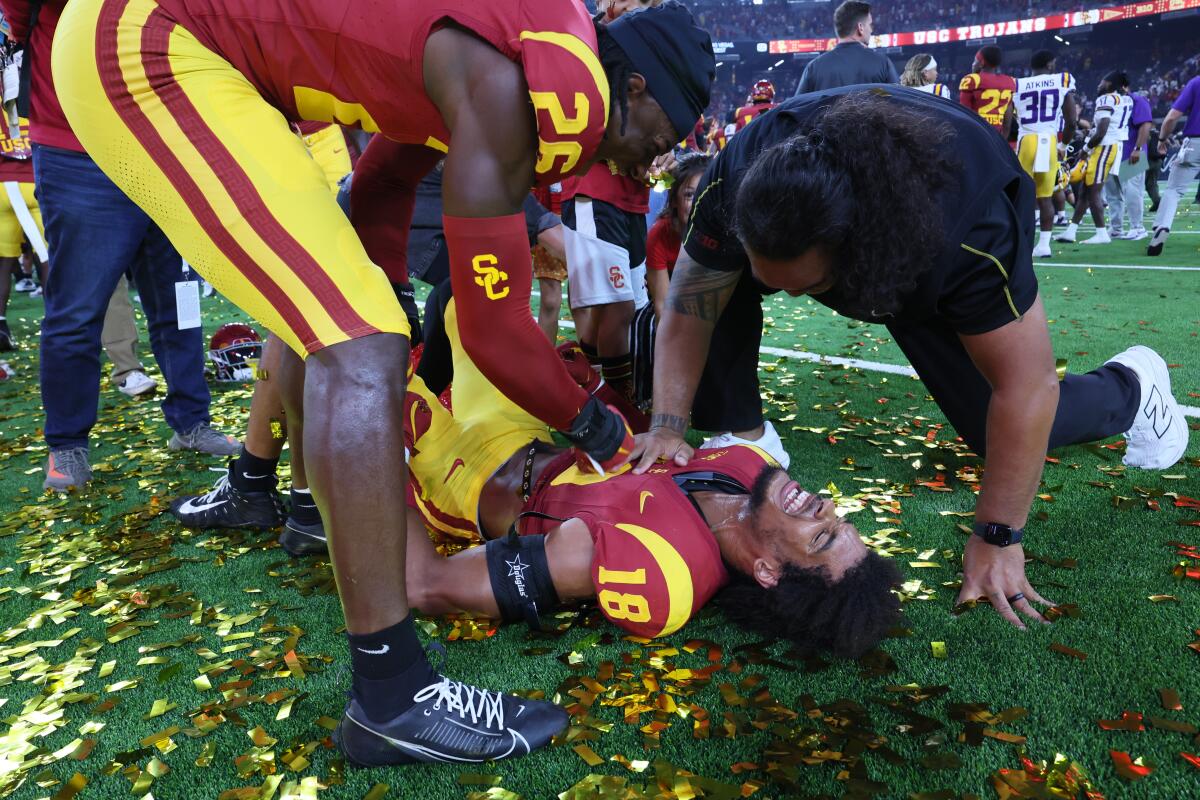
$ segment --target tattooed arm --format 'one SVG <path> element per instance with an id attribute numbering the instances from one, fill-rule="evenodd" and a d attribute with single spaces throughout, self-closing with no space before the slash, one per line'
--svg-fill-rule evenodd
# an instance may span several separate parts
<path id="1" fill-rule="evenodd" d="M 682 249 L 670 284 L 665 313 L 659 322 L 655 347 L 653 415 L 648 433 L 640 437 L 632 458 L 640 458 L 634 472 L 643 473 L 659 459 L 672 459 L 679 465 L 686 464 L 694 451 L 683 440 L 695 394 L 707 357 L 714 326 L 730 299 L 742 272 L 714 270 L 701 266 Z"/>

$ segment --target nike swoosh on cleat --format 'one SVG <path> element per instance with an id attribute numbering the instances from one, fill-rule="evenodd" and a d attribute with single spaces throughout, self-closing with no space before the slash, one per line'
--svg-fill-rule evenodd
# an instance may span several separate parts
<path id="1" fill-rule="evenodd" d="M 389 644 L 384 644 L 381 649 L 374 650 L 363 648 L 355 648 L 359 651 L 370 655 L 382 655 L 387 653 L 391 650 Z"/>
<path id="2" fill-rule="evenodd" d="M 178 511 L 181 513 L 196 513 L 206 511 L 221 506 L 228 502 L 227 500 L 221 500 L 205 504 L 197 504 L 194 500 L 190 499 L 180 505 Z"/>
<path id="3" fill-rule="evenodd" d="M 242 477 L 246 479 L 254 480 L 258 480 L 265 479 L 271 476 L 268 474 L 260 475 L 256 475 L 244 474 Z"/>
<path id="4" fill-rule="evenodd" d="M 511 730 L 507 731 L 512 739 L 512 743 L 507 752 L 486 758 L 467 758 L 457 757 L 438 752 L 429 748 L 391 737 L 364 724 L 348 713 L 344 717 L 364 730 L 384 740 L 398 748 L 425 756 L 433 760 L 445 762 L 480 763 L 485 760 L 499 760 L 507 757 L 517 750 L 518 743 L 522 744 L 525 754 L 531 751 L 527 740 L 520 733 Z"/>

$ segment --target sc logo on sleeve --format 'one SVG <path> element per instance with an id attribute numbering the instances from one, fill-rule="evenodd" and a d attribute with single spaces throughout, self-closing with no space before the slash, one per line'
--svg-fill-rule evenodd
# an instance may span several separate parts
<path id="1" fill-rule="evenodd" d="M 472 267 L 476 274 L 475 281 L 476 285 L 483 287 L 489 300 L 500 300 L 508 296 L 511 287 L 505 285 L 508 280 L 508 274 L 498 268 L 498 259 L 493 254 L 482 254 L 474 257 L 472 261 Z"/>

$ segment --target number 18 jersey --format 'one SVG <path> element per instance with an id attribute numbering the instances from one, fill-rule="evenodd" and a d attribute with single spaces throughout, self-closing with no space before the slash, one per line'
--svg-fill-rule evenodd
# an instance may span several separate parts
<path id="1" fill-rule="evenodd" d="M 1060 130 L 1063 117 L 1062 107 L 1067 95 L 1075 90 L 1075 82 L 1073 76 L 1066 72 L 1061 72 L 1018 78 L 1016 82 L 1015 110 L 1019 123 L 1019 135 L 1034 134 L 1051 134 L 1057 136 Z"/>

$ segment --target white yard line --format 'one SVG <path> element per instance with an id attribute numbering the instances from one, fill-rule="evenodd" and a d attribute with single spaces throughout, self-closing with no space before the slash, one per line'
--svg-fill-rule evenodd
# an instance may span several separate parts
<path id="1" fill-rule="evenodd" d="M 1040 267 L 1068 268 L 1079 269 L 1154 271 L 1185 271 L 1200 272 L 1200 267 L 1167 265 L 1123 265 L 1101 264 L 1083 264 L 1035 260 L 1034 264 L 1035 270 Z"/>

